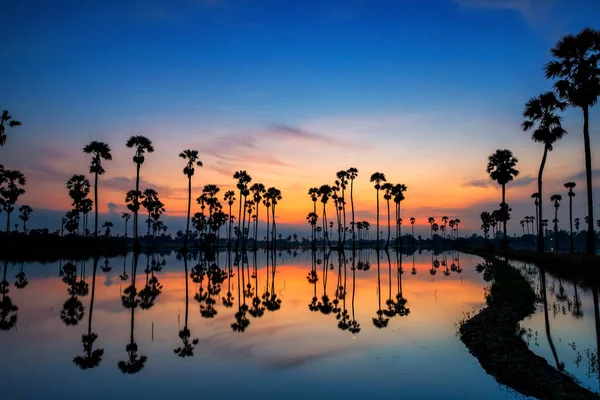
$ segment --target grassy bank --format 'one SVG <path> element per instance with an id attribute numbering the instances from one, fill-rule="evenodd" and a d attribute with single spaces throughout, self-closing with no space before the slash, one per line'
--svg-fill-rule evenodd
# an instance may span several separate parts
<path id="1" fill-rule="evenodd" d="M 484 265 L 489 276 L 493 276 L 493 281 L 486 298 L 487 307 L 478 314 L 462 323 L 459 329 L 460 337 L 469 350 L 479 361 L 484 370 L 499 382 L 525 395 L 545 399 L 599 399 L 599 396 L 577 384 L 570 376 L 549 365 L 545 359 L 532 352 L 521 337 L 519 322 L 535 311 L 535 293 L 523 276 L 507 263 L 489 257 Z"/>
<path id="2" fill-rule="evenodd" d="M 545 252 L 540 252 L 528 250 L 507 250 L 488 248 L 477 249 L 477 253 L 492 256 L 507 257 L 511 259 L 532 263 L 544 268 L 549 273 L 557 277 L 573 281 L 576 280 L 590 286 L 600 286 L 600 257 L 581 254 L 576 254 Z"/>

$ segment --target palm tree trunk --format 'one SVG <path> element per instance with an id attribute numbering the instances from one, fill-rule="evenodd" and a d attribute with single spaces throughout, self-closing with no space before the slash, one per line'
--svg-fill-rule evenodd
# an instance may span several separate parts
<path id="1" fill-rule="evenodd" d="M 7 225 L 6 232 L 9 233 L 10 233 L 10 216 L 11 212 L 9 211 L 7 211 Z"/>
<path id="2" fill-rule="evenodd" d="M 569 213 L 570 233 L 570 251 L 572 255 L 574 252 L 574 247 L 573 232 L 573 228 L 572 209 L 572 196 L 569 196 Z"/>
<path id="3" fill-rule="evenodd" d="M 550 329 L 548 311 L 547 296 L 546 292 L 545 271 L 541 269 L 540 273 L 541 277 L 541 289 L 544 308 L 545 326 L 546 333 L 547 337 L 553 356 L 555 360 L 556 367 L 560 372 L 562 369 L 561 364 L 559 361 L 556 349 L 551 336 Z"/>
<path id="4" fill-rule="evenodd" d="M 276 241 L 277 239 L 276 234 L 276 230 L 275 211 L 275 204 L 273 204 L 272 207 L 272 222 L 273 226 L 272 230 L 273 238 L 273 247 L 275 250 L 276 246 Z M 274 261 L 273 263 L 273 269 L 274 267 Z M 274 275 L 273 278 L 274 280 Z"/>
<path id="5" fill-rule="evenodd" d="M 505 250 L 508 249 L 507 228 L 507 223 L 506 216 L 504 216 L 503 221 L 503 247 Z M 502 187 L 502 203 L 506 206 L 504 207 L 508 207 L 505 200 L 505 184 L 503 184 Z"/>
<path id="6" fill-rule="evenodd" d="M 558 254 L 559 250 L 559 246 L 558 231 L 558 222 L 555 222 L 554 227 L 555 235 L 556 247 L 556 251 Z M 557 221 L 557 215 L 558 207 L 555 207 L 555 221 Z"/>
<path id="7" fill-rule="evenodd" d="M 191 211 L 191 175 L 188 175 L 188 202 L 187 213 L 186 228 L 184 240 L 184 253 L 187 252 L 187 247 L 189 231 L 189 227 Z M 187 284 L 187 277 L 186 279 L 186 286 Z M 186 302 L 186 308 L 187 306 L 187 300 Z M 187 293 L 186 291 L 186 295 L 187 297 Z"/>
<path id="8" fill-rule="evenodd" d="M 595 237 L 594 228 L 593 205 L 592 166 L 590 141 L 589 132 L 589 113 L 588 106 L 583 106 L 584 124 L 583 128 L 584 138 L 586 174 L 587 195 L 588 207 L 588 227 L 586 241 L 586 253 L 591 255 L 595 254 Z"/>
<path id="9" fill-rule="evenodd" d="M 254 250 L 258 249 L 257 248 L 257 238 L 258 230 L 259 212 L 259 206 L 260 202 L 258 201 L 257 200 L 256 209 L 256 216 L 254 234 Z"/>
<path id="10" fill-rule="evenodd" d="M 91 335 L 91 331 L 92 319 L 93 310 L 95 294 L 95 287 L 96 273 L 98 262 L 98 256 L 97 254 L 94 258 L 94 264 L 92 278 L 92 288 L 91 292 L 90 305 L 88 323 L 88 336 Z"/>
<path id="11" fill-rule="evenodd" d="M 266 211 L 267 219 L 267 223 L 266 240 L 267 241 L 266 245 L 267 251 L 269 248 L 269 230 L 270 226 L 269 215 L 269 211 L 268 206 Z M 268 277 L 268 274 L 267 275 Z"/>
<path id="12" fill-rule="evenodd" d="M 139 204 L 134 213 L 134 228 L 133 226 L 134 234 L 134 246 L 135 252 L 139 250 L 138 227 L 138 220 Z M 138 194 L 139 190 L 139 180 L 141 163 L 137 163 L 136 174 L 136 202 L 140 203 L 139 202 L 139 198 Z"/>
<path id="13" fill-rule="evenodd" d="M 240 236 L 236 237 L 236 247 L 235 245 L 236 251 L 239 247 L 239 240 L 242 234 L 241 229 L 240 231 L 241 226 L 242 214 L 242 190 L 240 189 L 239 205 L 238 216 L 238 232 Z"/>
<path id="14" fill-rule="evenodd" d="M 377 205 L 376 216 L 377 232 L 376 236 L 377 240 L 376 248 L 379 249 L 379 244 L 380 246 L 379 239 L 379 233 L 380 235 L 379 226 L 379 198 L 378 194 L 379 190 L 377 188 L 376 190 L 376 194 L 377 198 L 376 201 Z"/>
<path id="15" fill-rule="evenodd" d="M 596 332 L 596 338 L 597 350 L 596 357 L 600 356 L 600 316 L 598 296 L 598 289 L 593 285 L 592 290 L 594 309 L 595 326 Z M 600 370 L 598 370 L 598 378 L 600 383 Z"/>
<path id="16" fill-rule="evenodd" d="M 355 212 L 353 198 L 353 183 L 354 179 L 351 179 L 351 190 L 350 190 L 352 214 L 352 222 L 353 242 L 353 247 L 355 247 L 356 236 L 355 233 Z"/>
<path id="17" fill-rule="evenodd" d="M 387 248 L 389 247 L 391 230 L 390 211 L 389 199 L 388 201 L 387 199 L 387 204 L 388 222 L 388 231 L 386 247 Z"/>
<path id="18" fill-rule="evenodd" d="M 96 171 L 95 176 L 94 191 L 95 221 L 95 229 L 94 238 L 97 239 L 98 237 L 98 174 Z M 87 221 L 87 213 L 86 215 L 86 223 Z"/>
<path id="19" fill-rule="evenodd" d="M 538 192 L 539 196 L 538 203 L 538 212 L 537 229 L 538 233 L 537 242 L 537 248 L 538 252 L 544 252 L 544 229 L 542 224 L 543 216 L 543 204 L 542 185 L 542 181 L 543 173 L 547 157 L 547 154 L 549 149 L 547 145 L 544 148 L 543 157 L 541 163 L 538 175 Z"/>

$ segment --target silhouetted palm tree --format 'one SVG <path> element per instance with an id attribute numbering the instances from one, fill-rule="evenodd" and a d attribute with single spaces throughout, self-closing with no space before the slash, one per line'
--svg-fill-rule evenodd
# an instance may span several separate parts
<path id="1" fill-rule="evenodd" d="M 551 51 L 554 59 L 546 64 L 545 69 L 546 78 L 557 78 L 554 87 L 560 98 L 566 101 L 572 106 L 583 109 L 583 128 L 586 170 L 586 175 L 589 224 L 587 232 L 587 243 L 586 250 L 587 254 L 595 254 L 595 238 L 593 225 L 593 197 L 591 147 L 589 133 L 589 109 L 595 105 L 600 95 L 600 70 L 599 66 L 600 54 L 600 31 L 587 27 L 575 35 L 571 34 L 561 37 Z"/>
<path id="2" fill-rule="evenodd" d="M 22 214 L 18 217 L 23 221 L 23 232 L 26 233 L 27 229 L 26 225 L 30 215 L 33 211 L 33 209 L 28 205 L 23 205 L 19 208 L 19 212 Z"/>
<path id="3" fill-rule="evenodd" d="M 250 188 L 250 190 L 253 194 L 253 199 L 256 209 L 255 215 L 256 217 L 255 221 L 254 234 L 254 244 L 253 246 L 255 251 L 257 249 L 258 235 L 259 208 L 263 196 L 266 192 L 265 186 L 261 183 L 254 183 Z"/>
<path id="4" fill-rule="evenodd" d="M 139 188 L 140 174 L 140 169 L 145 160 L 144 154 L 154 152 L 154 148 L 150 139 L 140 135 L 129 137 L 125 145 L 129 148 L 135 148 L 135 153 L 132 161 L 136 164 L 136 185 L 134 195 L 138 197 L 137 200 L 139 203 L 139 198 L 141 193 Z M 139 250 L 138 227 L 138 216 L 139 206 L 133 210 L 134 214 L 133 228 L 134 234 L 134 248 L 137 252 Z M 128 192 L 132 194 L 132 191 Z"/>
<path id="5" fill-rule="evenodd" d="M 105 234 L 106 237 L 109 237 L 110 235 L 110 228 L 114 226 L 112 222 L 109 221 L 105 221 L 102 227 L 106 229 Z"/>
<path id="6" fill-rule="evenodd" d="M 489 156 L 487 168 L 486 170 L 492 180 L 496 181 L 502 188 L 502 204 L 506 204 L 505 191 L 505 186 L 517 176 L 519 175 L 519 171 L 515 169 L 518 159 L 514 157 L 511 151 L 506 149 L 502 150 L 498 149 L 496 152 Z M 507 227 L 508 213 L 502 213 L 503 231 L 503 246 L 506 250 L 508 248 Z"/>
<path id="7" fill-rule="evenodd" d="M 560 206 L 560 201 L 562 200 L 562 196 L 558 194 L 557 194 L 550 196 L 550 200 L 555 203 L 554 204 L 555 209 L 554 228 L 555 234 L 556 248 L 556 252 L 560 251 L 559 250 L 558 226 L 558 220 L 557 215 L 558 209 Z"/>
<path id="8" fill-rule="evenodd" d="M 3 147 L 5 145 L 7 138 L 5 131 L 6 124 L 8 124 L 8 126 L 12 128 L 13 127 L 22 125 L 20 121 L 14 120 L 12 120 L 12 116 L 10 116 L 8 110 L 4 110 L 1 115 L 0 118 L 0 147 Z"/>
<path id="9" fill-rule="evenodd" d="M 188 149 L 181 152 L 178 156 L 187 161 L 186 165 L 183 170 L 184 175 L 188 176 L 188 204 L 187 211 L 186 228 L 183 247 L 184 253 L 187 252 L 187 246 L 189 234 L 189 227 L 191 208 L 191 201 L 192 195 L 191 191 L 192 183 L 192 177 L 195 172 L 195 167 L 202 167 L 203 165 L 199 159 L 197 150 L 192 150 Z"/>
<path id="10" fill-rule="evenodd" d="M 19 197 L 26 192 L 23 187 L 26 183 L 25 177 L 19 170 L 4 170 L 2 175 L 4 183 L 0 189 L 0 203 L 3 209 L 7 214 L 7 224 L 6 233 L 10 232 L 10 216 Z"/>
<path id="11" fill-rule="evenodd" d="M 131 214 L 127 213 L 128 212 L 123 212 L 121 217 L 125 220 L 125 236 L 127 239 L 127 228 L 128 222 L 131 217 Z"/>
<path id="12" fill-rule="evenodd" d="M 325 247 L 326 243 L 329 244 L 329 237 L 327 229 L 327 219 L 326 206 L 332 192 L 332 188 L 328 185 L 323 185 L 319 188 L 318 192 L 321 197 L 321 201 L 323 205 L 322 222 L 322 228 L 324 237 L 323 242 L 323 247 Z"/>
<path id="13" fill-rule="evenodd" d="M 343 233 L 344 233 L 342 242 L 345 243 L 346 237 L 345 238 L 346 226 L 346 216 L 345 203 L 346 205 L 345 198 L 345 191 L 347 187 L 348 181 L 350 178 L 349 171 L 341 170 L 336 173 L 337 180 L 336 181 L 336 185 L 338 182 L 341 189 L 341 208 L 343 224 Z"/>
<path id="14" fill-rule="evenodd" d="M 233 220 L 232 210 L 232 206 L 234 203 L 236 199 L 235 198 L 235 192 L 231 190 L 225 192 L 224 197 L 224 201 L 228 203 L 229 208 L 228 231 L 228 248 L 231 248 L 231 235 Z"/>
<path id="15" fill-rule="evenodd" d="M 378 299 L 378 309 L 376 313 L 377 317 L 372 318 L 373 325 L 379 329 L 384 328 L 388 326 L 389 318 L 384 317 L 384 313 L 381 307 L 381 291 L 380 268 L 380 258 L 379 251 L 377 248 L 376 252 L 377 260 L 377 275 L 378 281 L 377 285 Z"/>
<path id="16" fill-rule="evenodd" d="M 530 222 L 534 223 L 534 222 L 538 221 L 539 215 L 539 209 L 538 211 L 539 205 L 539 193 L 536 192 L 531 195 L 532 200 L 533 199 L 534 199 L 535 211 L 536 211 L 535 215 L 535 219 L 533 220 L 530 219 Z M 533 225 L 532 226 L 532 234 L 534 234 Z M 535 228 L 538 229 L 538 224 L 533 224 L 537 227 Z"/>
<path id="17" fill-rule="evenodd" d="M 264 197 L 269 200 L 271 205 L 272 221 L 272 231 L 273 243 L 274 249 L 276 244 L 276 228 L 275 211 L 278 201 L 282 199 L 282 195 L 280 190 L 274 187 L 270 187 L 265 193 Z"/>
<path id="18" fill-rule="evenodd" d="M 380 235 L 379 224 L 379 191 L 381 188 L 381 183 L 386 181 L 385 174 L 377 172 L 372 174 L 370 178 L 370 182 L 374 182 L 375 184 L 377 205 L 376 212 L 377 220 L 376 218 L 377 232 L 377 241 L 376 248 L 379 249 L 380 247 L 380 240 L 379 233 Z"/>
<path id="19" fill-rule="evenodd" d="M 233 178 L 238 180 L 237 187 L 240 193 L 240 199 L 238 217 L 238 229 L 241 235 L 243 235 L 243 228 L 242 222 L 245 222 L 245 205 L 246 199 L 249 193 L 248 186 L 252 179 L 245 170 L 241 170 L 234 173 Z M 244 200 L 244 212 L 242 212 L 242 197 Z M 239 237 L 236 240 L 236 250 L 239 245 Z M 244 221 L 241 219 L 244 218 Z"/>
<path id="20" fill-rule="evenodd" d="M 546 333 L 548 341 L 556 363 L 556 367 L 559 371 L 563 371 L 565 366 L 564 363 L 560 362 L 551 336 L 550 329 L 548 311 L 547 297 L 546 290 L 545 271 L 542 267 L 540 270 L 540 289 L 544 308 L 545 326 Z"/>
<path id="21" fill-rule="evenodd" d="M 570 235 L 570 252 L 574 254 L 573 226 L 572 209 L 572 205 L 573 197 L 575 197 L 575 193 L 572 188 L 575 188 L 576 184 L 575 182 L 568 182 L 564 184 L 565 188 L 569 189 L 568 193 L 569 201 L 569 213 Z"/>
<path id="22" fill-rule="evenodd" d="M 98 176 L 104 174 L 105 170 L 102 165 L 102 159 L 107 160 L 112 160 L 112 157 L 110 148 L 105 142 L 92 141 L 83 148 L 84 153 L 89 154 L 93 154 L 93 156 L 89 171 L 95 176 L 94 183 L 94 194 L 95 216 L 95 226 L 94 237 L 97 238 L 98 234 Z"/>
<path id="23" fill-rule="evenodd" d="M 387 182 L 382 185 L 381 186 L 381 190 L 385 191 L 384 192 L 383 196 L 386 201 L 387 205 L 387 213 L 388 217 L 387 224 L 387 239 L 385 248 L 387 249 L 389 247 L 390 239 L 391 228 L 390 219 L 390 201 L 392 198 L 392 194 L 393 186 L 391 183 Z"/>
<path id="24" fill-rule="evenodd" d="M 350 181 L 350 197 L 351 201 L 352 219 L 353 244 L 353 247 L 355 247 L 356 236 L 355 233 L 355 212 L 353 198 L 353 187 L 354 181 L 357 177 L 358 175 L 358 171 L 356 168 L 352 167 L 347 170 L 348 178 Z"/>
<path id="25" fill-rule="evenodd" d="M 580 218 L 575 218 L 574 221 L 575 228 L 579 234 L 580 224 Z"/>
<path id="26" fill-rule="evenodd" d="M 525 121 L 521 124 L 523 131 L 528 131 L 537 126 L 533 132 L 531 137 L 533 141 L 544 144 L 544 151 L 538 175 L 538 213 L 537 217 L 538 227 L 538 235 L 537 248 L 539 252 L 544 251 L 544 243 L 543 234 L 544 230 L 542 226 L 543 216 L 543 202 L 542 179 L 548 151 L 552 151 L 554 143 L 563 137 L 567 132 L 562 127 L 561 121 L 562 117 L 557 114 L 558 110 L 562 111 L 566 108 L 567 104 L 558 100 L 553 92 L 547 92 L 527 101 L 523 115 Z"/>

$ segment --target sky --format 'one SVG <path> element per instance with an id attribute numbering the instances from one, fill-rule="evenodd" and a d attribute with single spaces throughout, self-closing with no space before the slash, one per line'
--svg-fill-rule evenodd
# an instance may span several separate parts
<path id="1" fill-rule="evenodd" d="M 167 209 L 166 221 L 172 231 L 183 228 L 188 186 L 179 152 L 187 148 L 198 149 L 204 165 L 193 178 L 194 200 L 206 183 L 218 184 L 223 192 L 235 187 L 234 171 L 246 169 L 254 181 L 279 188 L 283 195 L 276 217 L 284 233 L 307 231 L 306 215 L 313 207 L 307 192 L 310 187 L 333 183 L 337 171 L 355 167 L 359 170 L 355 196 L 357 219 L 375 221 L 375 192 L 368 176 L 382 171 L 390 182 L 407 184 L 402 210 L 404 220 L 417 217 L 416 233 L 429 233 L 428 216 L 461 218 L 463 234 L 479 231 L 481 210 L 495 210 L 500 202 L 500 188 L 486 175 L 487 156 L 499 148 L 510 148 L 518 159 L 519 177 L 507 187 L 507 201 L 514 209 L 508 230 L 520 233 L 519 220 L 536 213 L 531 200 L 543 148 L 520 129 L 524 104 L 530 98 L 550 89 L 552 82 L 544 79 L 543 68 L 558 37 L 597 24 L 600 2 L 593 0 L 381 0 L 281 1 L 258 0 L 40 1 L 24 0 L 3 5 L 1 106 L 24 124 L 8 131 L 8 142 L 0 151 L 0 162 L 7 168 L 21 170 L 27 177 L 27 192 L 18 202 L 35 208 L 28 228 L 59 227 L 61 215 L 71 207 L 65 184 L 70 175 L 88 171 L 89 157 L 80 150 L 92 140 L 106 141 L 114 154 L 99 182 L 101 221 L 112 220 L 120 228 L 125 192 L 134 188 L 135 168 L 132 150 L 124 147 L 128 136 L 142 134 L 153 140 L 156 151 L 148 155 L 141 171 L 141 188 L 156 188 Z M 586 215 L 581 111 L 572 109 L 564 112 L 564 125 L 569 133 L 550 154 L 545 172 L 545 194 L 566 193 L 563 183 L 575 180 L 574 218 Z M 592 154 L 599 150 L 600 114 L 599 106 L 591 110 Z M 593 159 L 596 215 L 600 210 L 600 161 Z M 568 221 L 568 208 L 563 200 L 558 220 Z M 555 211 L 546 200 L 545 216 Z"/>

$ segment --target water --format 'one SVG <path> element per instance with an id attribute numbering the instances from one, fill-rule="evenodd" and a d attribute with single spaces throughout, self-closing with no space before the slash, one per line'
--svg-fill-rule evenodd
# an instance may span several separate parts
<path id="1" fill-rule="evenodd" d="M 587 288 L 576 282 L 556 278 L 547 273 L 543 273 L 535 265 L 517 261 L 510 261 L 515 268 L 520 269 L 535 290 L 537 299 L 536 313 L 522 322 L 521 326 L 526 332 L 524 338 L 532 351 L 543 357 L 554 367 L 564 367 L 564 371 L 574 377 L 584 386 L 596 392 L 599 390 L 600 376 L 598 368 L 598 361 L 597 342 L 600 326 L 596 324 L 595 315 L 598 311 L 594 304 L 594 290 Z"/>
<path id="2" fill-rule="evenodd" d="M 215 262 L 220 268 L 207 271 L 212 262 L 178 260 L 174 255 L 138 257 L 135 298 L 127 289 L 132 283 L 133 256 L 116 258 L 99 261 L 94 280 L 94 260 L 68 265 L 64 262 L 52 264 L 5 264 L 8 295 L 18 309 L 3 319 L 0 343 L 3 398 L 80 397 L 97 398 L 135 396 L 158 398 L 175 395 L 197 395 L 224 398 L 283 396 L 287 398 L 362 398 L 380 395 L 401 395 L 410 398 L 509 398 L 520 397 L 488 376 L 456 335 L 459 320 L 484 306 L 484 290 L 488 285 L 474 269 L 481 258 L 454 252 L 436 255 L 426 252 L 398 259 L 395 252 L 377 254 L 371 250 L 345 256 L 286 252 L 271 255 L 261 252 L 240 262 L 222 252 Z M 556 342 L 564 332 L 578 331 L 577 337 L 566 335 L 557 348 L 570 373 L 584 376 L 585 349 L 595 350 L 593 312 L 584 290 L 580 291 L 584 317 L 577 320 L 559 313 L 551 322 Z M 530 346 L 545 357 L 543 311 L 523 324 L 531 331 Z M 568 366 L 568 341 L 574 341 L 583 358 L 578 369 Z M 82 334 L 95 339 L 85 350 Z M 29 283 L 22 289 L 23 274 Z M 187 330 L 186 325 L 186 280 L 187 284 Z M 10 315 L 19 316 L 11 325 Z M 405 273 L 397 274 L 399 263 Z M 91 295 L 94 299 L 90 322 Z M 593 386 L 593 377 L 584 383 Z M 193 270 L 198 263 L 205 269 Z"/>

